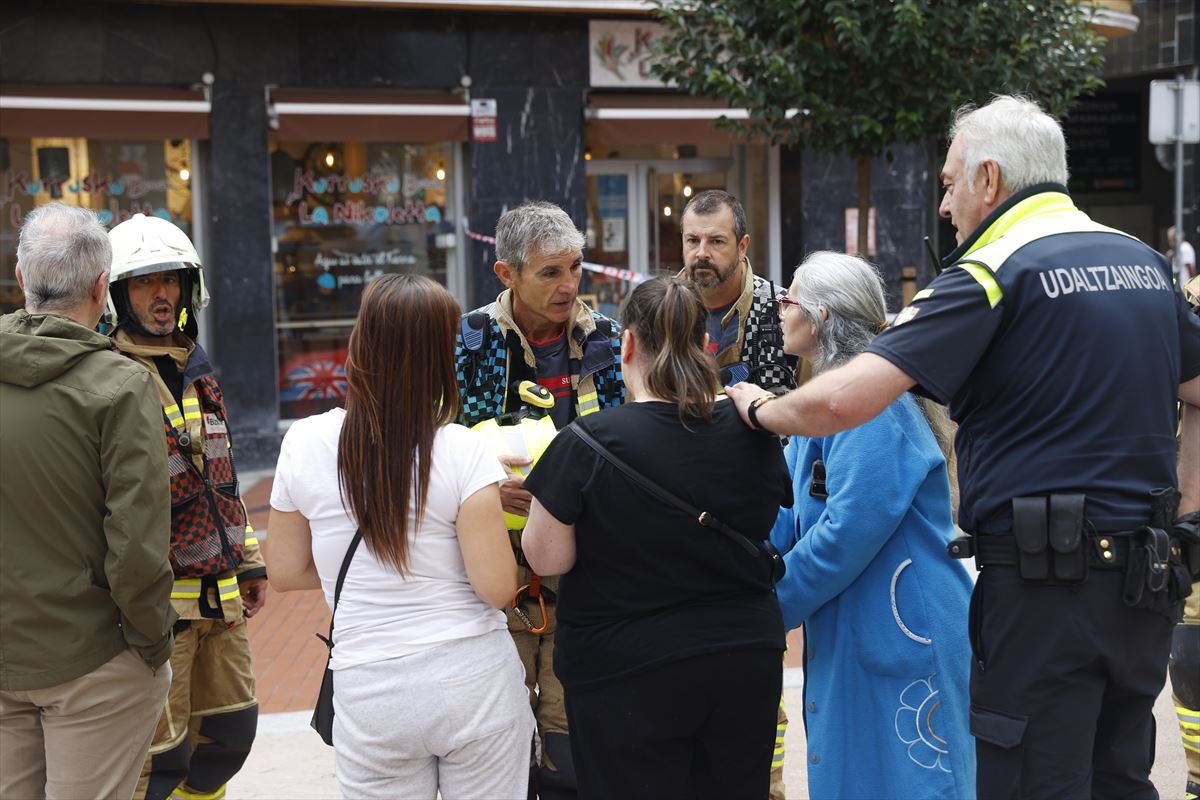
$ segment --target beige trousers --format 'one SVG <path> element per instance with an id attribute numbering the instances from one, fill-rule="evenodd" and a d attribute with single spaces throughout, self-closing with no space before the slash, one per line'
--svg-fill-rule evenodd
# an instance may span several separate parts
<path id="1" fill-rule="evenodd" d="M 77 800 L 81 798 L 131 798 L 172 679 L 169 662 L 152 671 L 133 650 L 126 649 L 97 669 L 71 681 L 45 689 L 22 691 L 0 691 L 0 796 L 6 800 Z"/>

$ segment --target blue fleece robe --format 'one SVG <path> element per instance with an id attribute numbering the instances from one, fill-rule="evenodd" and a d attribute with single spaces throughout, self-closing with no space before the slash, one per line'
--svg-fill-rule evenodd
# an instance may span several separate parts
<path id="1" fill-rule="evenodd" d="M 968 725 L 970 650 L 967 627 L 972 581 L 962 564 L 947 557 L 946 544 L 953 535 L 945 459 L 912 395 L 904 395 L 868 424 L 819 440 L 794 437 L 785 451 L 795 490 L 795 508 L 781 509 L 771 539 L 784 555 L 788 573 L 777 587 L 786 629 L 805 625 L 805 667 L 804 717 L 807 733 L 809 790 L 812 798 L 975 798 L 975 755 Z M 824 461 L 828 499 L 810 495 L 813 461 Z"/>

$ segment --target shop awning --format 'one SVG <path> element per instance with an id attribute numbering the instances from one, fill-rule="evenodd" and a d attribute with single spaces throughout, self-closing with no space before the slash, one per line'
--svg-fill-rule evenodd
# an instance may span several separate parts
<path id="1" fill-rule="evenodd" d="M 85 137 L 91 139 L 145 140 L 150 139 L 207 139 L 209 135 L 209 113 L 212 106 L 201 91 L 145 88 L 16 86 L 0 84 L 0 138 L 58 137 Z"/>
<path id="2" fill-rule="evenodd" d="M 275 89 L 271 91 L 270 111 L 272 123 L 281 141 L 356 141 L 401 142 L 419 144 L 469 140 L 469 107 L 460 96 L 452 93 L 403 93 L 368 91 Z"/>
<path id="3" fill-rule="evenodd" d="M 723 116 L 733 120 L 748 120 L 748 110 L 729 108 L 717 102 L 689 96 L 673 95 L 614 95 L 591 95 L 585 112 L 590 125 L 597 127 L 600 138 L 611 145 L 637 145 L 660 144 L 664 142 L 698 144 L 741 142 L 744 138 L 716 126 L 716 120 Z M 789 118 L 799 112 L 792 110 L 787 113 Z"/>

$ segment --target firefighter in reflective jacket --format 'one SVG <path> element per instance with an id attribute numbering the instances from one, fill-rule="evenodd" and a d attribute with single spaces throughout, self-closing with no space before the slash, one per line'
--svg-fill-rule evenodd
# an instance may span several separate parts
<path id="1" fill-rule="evenodd" d="M 186 234 L 167 220 L 138 214 L 110 231 L 113 256 L 109 297 L 116 349 L 147 367 L 156 380 L 163 409 L 172 504 L 170 558 L 175 578 L 171 603 L 179 614 L 172 657 L 173 682 L 135 795 L 140 798 L 194 800 L 224 798 L 226 783 L 243 765 L 255 736 L 258 709 L 245 618 L 262 609 L 266 594 L 266 569 L 240 497 L 225 405 L 206 355 L 194 340 L 197 330 L 195 315 L 208 301 L 199 256 Z"/>
<path id="2" fill-rule="evenodd" d="M 530 461 L 529 466 L 515 467 L 514 471 L 523 478 L 527 477 L 558 431 L 548 414 L 554 405 L 554 398 L 546 388 L 529 381 L 521 381 L 514 390 L 525 404 L 520 410 L 478 423 L 473 429 L 482 433 L 495 453 L 501 458 L 513 456 Z M 510 610 L 532 634 L 539 635 L 548 632 L 550 619 L 546 596 L 553 597 L 553 589 L 542 590 L 542 578 L 527 567 L 522 567 L 527 573 L 510 605 Z M 523 531 L 528 520 L 527 516 L 505 511 L 506 526 L 510 532 Z"/>
<path id="3" fill-rule="evenodd" d="M 1183 620 L 1174 629 L 1169 667 L 1174 703 L 1188 770 L 1185 800 L 1200 800 L 1200 585 L 1193 584 L 1192 593 L 1186 600 Z M 1195 444 L 1190 451 L 1181 443 L 1179 471 L 1180 488 L 1186 499 L 1195 499 L 1200 478 L 1200 465 L 1187 466 L 1186 457 L 1197 458 Z M 1200 316 L 1200 276 L 1196 276 L 1181 288 L 1194 313 Z"/>
<path id="4" fill-rule="evenodd" d="M 456 367 L 461 403 L 459 422 L 469 428 L 520 410 L 529 400 L 520 390 L 530 382 L 548 389 L 555 403 L 541 423 L 559 429 L 575 418 L 623 403 L 624 391 L 620 367 L 620 330 L 616 322 L 589 309 L 578 297 L 584 238 L 564 211 L 548 203 L 534 202 L 509 210 L 497 221 L 494 272 L 506 287 L 493 303 L 463 315 L 456 350 Z M 562 687 L 552 669 L 552 654 L 557 621 L 555 603 L 558 577 L 541 579 L 534 590 L 532 575 L 519 545 L 524 520 L 515 514 L 508 520 L 509 534 L 518 560 L 521 591 L 515 608 L 508 608 L 508 625 L 525 670 L 527 688 L 536 717 L 542 756 L 541 763 L 531 767 L 530 796 L 550 800 L 563 800 L 577 796 Z M 501 487 L 502 495 L 518 492 L 524 468 L 508 463 L 511 476 Z M 511 503 L 505 511 L 520 510 Z"/>

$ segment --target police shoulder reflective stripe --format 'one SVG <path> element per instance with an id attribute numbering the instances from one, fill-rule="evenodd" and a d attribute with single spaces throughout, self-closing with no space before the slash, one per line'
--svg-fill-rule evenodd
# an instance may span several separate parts
<path id="1" fill-rule="evenodd" d="M 958 263 L 958 266 L 970 275 L 984 290 L 990 306 L 994 309 L 1003 297 L 1003 293 L 992 271 L 986 266 L 980 263 L 963 261 Z"/>
<path id="2" fill-rule="evenodd" d="M 909 302 L 913 302 L 928 298 L 933 296 L 935 290 L 932 288 L 925 288 L 915 293 L 911 301 Z"/>

